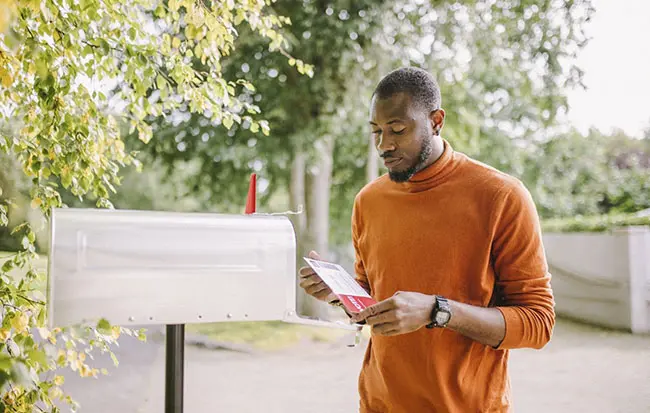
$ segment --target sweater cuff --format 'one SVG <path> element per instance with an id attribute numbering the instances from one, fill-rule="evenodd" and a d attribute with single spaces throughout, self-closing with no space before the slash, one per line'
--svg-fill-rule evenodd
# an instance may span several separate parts
<path id="1" fill-rule="evenodd" d="M 503 316 L 505 321 L 505 336 L 499 345 L 494 349 L 501 350 L 517 348 L 521 342 L 523 335 L 523 324 L 518 309 L 510 307 L 497 307 Z"/>

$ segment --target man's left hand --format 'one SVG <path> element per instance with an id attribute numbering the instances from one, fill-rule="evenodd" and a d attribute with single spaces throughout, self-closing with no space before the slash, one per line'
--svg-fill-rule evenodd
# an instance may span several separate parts
<path id="1" fill-rule="evenodd" d="M 414 292 L 400 292 L 396 293 L 391 297 L 372 306 L 365 309 L 351 318 L 351 322 L 359 322 L 365 320 L 368 325 L 372 326 L 373 333 L 390 336 L 408 333 L 417 330 L 431 322 L 430 316 L 436 300 L 435 296 Z"/>

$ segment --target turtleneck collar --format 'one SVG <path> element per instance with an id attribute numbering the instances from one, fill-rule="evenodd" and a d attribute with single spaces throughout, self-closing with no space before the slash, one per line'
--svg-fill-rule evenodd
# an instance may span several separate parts
<path id="1" fill-rule="evenodd" d="M 447 141 L 443 139 L 443 143 L 444 147 L 443 152 L 439 158 L 430 165 L 415 174 L 406 182 L 397 184 L 402 188 L 410 192 L 418 192 L 427 190 L 432 188 L 443 182 L 448 175 L 457 167 L 461 160 Z"/>

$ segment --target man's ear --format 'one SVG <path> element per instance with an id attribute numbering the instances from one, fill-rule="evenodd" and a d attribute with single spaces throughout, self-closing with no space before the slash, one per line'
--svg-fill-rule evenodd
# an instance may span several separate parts
<path id="1" fill-rule="evenodd" d="M 445 113 L 444 109 L 440 108 L 431 112 L 429 116 L 432 128 L 435 134 L 439 135 L 442 128 L 443 128 L 444 124 Z"/>

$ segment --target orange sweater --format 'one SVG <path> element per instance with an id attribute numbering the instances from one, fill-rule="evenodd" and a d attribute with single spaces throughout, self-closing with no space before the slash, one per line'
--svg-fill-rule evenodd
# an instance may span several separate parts
<path id="1" fill-rule="evenodd" d="M 510 412 L 512 405 L 507 366 L 509 348 L 541 348 L 549 341 L 554 325 L 554 304 L 536 209 L 529 193 L 518 180 L 456 152 L 445 141 L 445 150 L 440 159 L 405 183 L 397 184 L 383 176 L 363 188 L 355 199 L 352 222 L 353 240 L 356 252 L 355 268 L 358 281 L 367 287 L 374 299 L 383 300 L 402 290 L 441 295 L 453 300 L 477 306 L 496 306 L 504 315 L 506 326 L 505 338 L 498 348 L 483 345 L 449 329 L 421 329 L 412 333 L 389 337 L 373 335 L 368 346 L 359 379 L 361 413 L 477 413 Z"/>

